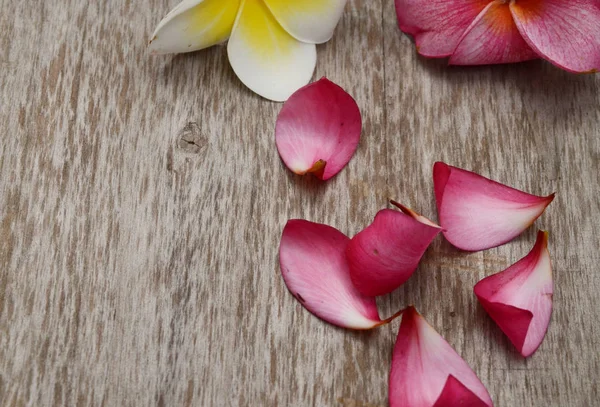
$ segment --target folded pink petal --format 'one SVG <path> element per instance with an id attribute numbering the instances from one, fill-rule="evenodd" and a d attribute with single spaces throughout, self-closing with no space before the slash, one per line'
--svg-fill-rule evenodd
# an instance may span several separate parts
<path id="1" fill-rule="evenodd" d="M 413 36 L 416 43 L 418 52 L 422 55 L 430 57 L 446 57 L 452 54 L 463 34 L 484 8 L 489 4 L 491 0 L 395 0 L 395 4 L 399 27 L 404 32 Z"/>
<path id="2" fill-rule="evenodd" d="M 489 405 L 483 401 L 472 392 L 453 376 L 449 375 L 441 394 L 433 407 L 486 407 Z"/>
<path id="3" fill-rule="evenodd" d="M 320 179 L 326 180 L 337 174 L 349 161 L 356 150 L 359 142 L 362 124 L 360 111 L 354 99 L 340 87 L 327 79 L 323 78 L 318 81 L 301 88 L 286 101 L 278 117 L 276 125 L 276 144 L 280 155 L 286 166 L 295 173 L 301 175 L 311 172 Z"/>
<path id="4" fill-rule="evenodd" d="M 474 292 L 484 308 L 509 338 L 514 345 L 524 357 L 528 357 L 536 351 L 544 339 L 551 317 L 552 307 L 553 284 L 550 255 L 547 248 L 548 236 L 547 232 L 539 231 L 535 246 L 528 255 L 507 269 L 482 280 L 475 286 Z"/>
<path id="5" fill-rule="evenodd" d="M 425 218 L 396 203 L 403 212 L 385 209 L 378 212 L 373 222 L 351 240 L 347 248 L 346 253 L 350 270 L 350 276 L 355 287 L 363 294 L 369 296 L 377 296 L 391 292 L 407 281 L 416 269 L 421 258 L 431 242 L 442 229 Z"/>
<path id="6" fill-rule="evenodd" d="M 325 225 L 302 220 L 290 220 L 285 226 L 280 244 L 280 265 L 283 278 L 289 290 L 305 308 L 318 317 L 337 326 L 359 330 L 370 329 L 388 322 L 395 318 L 399 313 L 385 320 L 380 319 L 374 298 L 365 296 L 359 293 L 351 282 L 345 251 L 350 239 L 335 228 Z"/>
<path id="7" fill-rule="evenodd" d="M 469 171 L 450 166 L 438 161 L 434 166 L 434 179 L 435 193 L 439 219 L 445 238 L 456 247 L 468 251 L 475 251 L 487 249 L 506 243 L 520 234 L 532 224 L 544 211 L 554 198 L 554 194 L 546 197 L 535 196 L 515 189 L 491 180 Z"/>
<path id="8" fill-rule="evenodd" d="M 487 390 L 470 367 L 454 350 L 426 321 L 412 306 L 404 311 L 396 343 L 394 348 L 389 383 L 389 399 L 391 407 L 453 407 L 460 406 L 479 407 L 494 406 Z"/>
<path id="9" fill-rule="evenodd" d="M 529 47 L 522 37 L 515 24 L 508 4 L 503 0 L 494 0 L 477 17 L 462 36 L 456 49 L 448 62 L 454 65 L 477 65 L 507 63 L 519 62 L 538 58 L 537 54 Z"/>
<path id="10" fill-rule="evenodd" d="M 525 41 L 541 56 L 559 67 L 572 72 L 600 72 L 600 1 L 596 0 L 519 0 L 510 2 L 510 8 L 516 24 Z"/>

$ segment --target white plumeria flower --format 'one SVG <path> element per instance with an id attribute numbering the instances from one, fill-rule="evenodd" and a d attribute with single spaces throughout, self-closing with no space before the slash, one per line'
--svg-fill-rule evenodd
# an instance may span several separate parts
<path id="1" fill-rule="evenodd" d="M 343 11 L 347 0 L 184 0 L 159 23 L 150 43 L 150 51 L 154 54 L 179 53 L 200 50 L 229 40 L 227 50 L 231 66 L 241 81 L 254 92 L 270 100 L 284 101 L 301 87 L 309 83 L 316 65 L 316 44 L 323 43 L 330 39 Z"/>

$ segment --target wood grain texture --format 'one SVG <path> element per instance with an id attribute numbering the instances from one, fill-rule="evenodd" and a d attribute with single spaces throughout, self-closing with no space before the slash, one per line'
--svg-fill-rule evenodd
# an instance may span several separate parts
<path id="1" fill-rule="evenodd" d="M 502 269 L 525 255 L 534 243 L 535 229 L 503 247 L 476 254 L 462 254 L 438 237 L 414 277 L 403 288 L 379 301 L 385 316 L 412 302 L 479 374 L 498 406 L 599 406 L 600 280 L 598 175 L 600 171 L 600 75 L 571 76 L 541 61 L 508 66 L 452 68 L 417 57 L 410 39 L 397 30 L 392 0 L 350 1 L 333 40 L 318 48 L 317 78 L 325 75 L 345 88 L 356 98 L 364 117 L 363 139 L 349 167 L 328 183 L 289 175 L 275 150 L 273 131 L 280 105 L 261 99 L 242 86 L 229 67 L 223 46 L 188 55 L 149 57 L 144 46 L 152 29 L 177 0 L 83 2 L 71 0 L 0 0 L 0 129 L 0 406 L 317 406 L 378 407 L 387 405 L 387 377 L 398 321 L 369 333 L 351 333 L 326 325 L 303 310 L 286 289 L 279 274 L 277 248 L 283 225 L 291 217 L 331 224 L 350 235 L 360 231 L 391 197 L 435 218 L 431 169 L 435 160 L 443 160 L 537 194 L 559 193 L 536 226 L 550 230 L 555 281 L 554 314 L 547 338 L 535 356 L 523 361 L 477 303 L 471 289 L 479 279 Z"/>

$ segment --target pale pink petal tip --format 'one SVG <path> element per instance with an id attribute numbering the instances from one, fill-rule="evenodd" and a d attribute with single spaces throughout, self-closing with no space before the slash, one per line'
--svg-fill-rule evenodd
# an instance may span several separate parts
<path id="1" fill-rule="evenodd" d="M 369 296 L 377 296 L 391 292 L 407 281 L 415 271 L 421 258 L 433 239 L 442 229 L 426 218 L 407 208 L 393 201 L 391 202 L 400 208 L 403 212 L 387 209 L 379 211 L 371 224 L 352 239 L 347 248 L 346 253 L 350 269 L 350 275 L 355 287 L 363 294 Z"/>
<path id="2" fill-rule="evenodd" d="M 277 149 L 285 165 L 296 174 L 303 175 L 307 173 L 312 173 L 320 179 L 326 180 L 334 176 L 343 169 L 356 151 L 360 138 L 362 123 L 360 111 L 354 99 L 340 87 L 327 79 L 323 78 L 318 81 L 301 88 L 286 101 L 278 117 L 275 132 Z"/>
<path id="3" fill-rule="evenodd" d="M 401 313 L 384 320 L 380 319 L 374 298 L 361 295 L 351 282 L 345 252 L 350 239 L 335 228 L 325 225 L 297 219 L 288 221 L 283 231 L 279 250 L 281 272 L 288 289 L 305 308 L 316 316 L 330 323 L 341 327 L 359 330 L 370 329 L 388 322 Z"/>
<path id="4" fill-rule="evenodd" d="M 535 196 L 504 185 L 469 171 L 450 166 L 438 161 L 434 166 L 434 187 L 439 219 L 445 238 L 456 247 L 468 251 L 478 251 L 498 246 L 507 242 L 519 235 L 530 226 L 544 211 L 554 198 L 554 194 L 546 197 Z"/>
<path id="5" fill-rule="evenodd" d="M 484 308 L 524 357 L 528 357 L 536 351 L 544 339 L 551 317 L 552 307 L 553 284 L 550 255 L 547 248 L 548 238 L 548 232 L 539 231 L 535 246 L 528 255 L 507 269 L 482 280 L 474 287 L 475 294 Z"/>
<path id="6" fill-rule="evenodd" d="M 489 394 L 485 387 L 470 367 L 455 351 L 426 321 L 413 307 L 408 307 L 403 314 L 400 327 L 393 353 L 389 384 L 389 399 L 391 407 L 454 407 L 458 406 L 481 407 L 492 407 L 493 403 Z"/>
<path id="7" fill-rule="evenodd" d="M 559 67 L 571 72 L 582 73 L 592 73 L 600 71 L 600 1 L 596 0 L 521 0 L 510 2 L 510 10 L 518 29 L 526 42 L 541 56 Z"/>

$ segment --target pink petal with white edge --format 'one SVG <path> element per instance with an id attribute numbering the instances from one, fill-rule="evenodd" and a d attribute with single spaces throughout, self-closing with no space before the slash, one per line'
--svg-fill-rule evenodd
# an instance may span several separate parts
<path id="1" fill-rule="evenodd" d="M 511 2 L 510 8 L 517 26 L 523 37 L 538 54 L 563 69 L 573 72 L 600 72 L 600 1 L 596 0 L 519 0 Z"/>
<path id="2" fill-rule="evenodd" d="M 550 256 L 547 248 L 548 238 L 548 232 L 539 231 L 535 246 L 528 255 L 504 271 L 488 277 L 480 281 L 474 288 L 474 292 L 484 308 L 524 357 L 528 357 L 536 351 L 544 339 L 550 321 L 552 309 L 553 282 Z"/>
<path id="3" fill-rule="evenodd" d="M 522 37 L 515 24 L 508 4 L 503 0 L 496 0 L 489 4 L 479 15 L 464 34 L 449 61 L 453 65 L 481 65 L 519 62 L 538 58 L 537 54 L 529 47 Z"/>
<path id="4" fill-rule="evenodd" d="M 296 174 L 303 175 L 309 172 L 323 180 L 329 179 L 343 169 L 356 151 L 360 138 L 362 123 L 360 111 L 354 99 L 340 87 L 327 79 L 323 78 L 298 90 L 285 103 L 278 117 L 275 131 L 277 149 L 286 166 Z"/>
<path id="5" fill-rule="evenodd" d="M 370 329 L 388 322 L 401 313 L 382 321 L 379 316 L 374 298 L 361 295 L 352 284 L 345 255 L 345 251 L 350 239 L 338 230 L 329 226 L 302 220 L 290 220 L 285 226 L 281 240 L 279 253 L 282 276 L 289 290 L 305 308 L 316 316 L 330 323 L 341 327 L 362 330 Z"/>
<path id="6" fill-rule="evenodd" d="M 454 407 L 458 406 L 481 407 L 490 407 L 494 405 L 487 390 L 470 367 L 455 351 L 426 321 L 413 307 L 408 307 L 402 316 L 402 320 L 393 353 L 392 363 L 389 381 L 389 399 L 391 407 Z"/>
<path id="7" fill-rule="evenodd" d="M 540 197 L 523 192 L 499 183 L 469 171 L 450 166 L 438 161 L 434 166 L 434 179 L 435 193 L 439 219 L 445 238 L 455 247 L 468 251 L 475 251 L 487 249 L 501 245 L 513 239 L 529 227 L 544 211 L 554 198 L 554 194 L 546 197 Z"/>
<path id="8" fill-rule="evenodd" d="M 363 294 L 369 296 L 376 296 L 388 293 L 396 289 L 410 278 L 416 269 L 421 258 L 428 247 L 437 234 L 441 231 L 440 227 L 423 217 L 397 203 L 393 202 L 402 212 L 386 209 L 379 211 L 374 220 L 369 226 L 352 238 L 346 251 L 350 272 L 350 276 L 355 287 Z"/>
<path id="9" fill-rule="evenodd" d="M 395 0 L 395 4 L 399 27 L 404 32 L 413 36 L 415 40 L 418 52 L 422 55 L 429 57 L 446 57 L 452 54 L 464 32 L 468 29 L 470 25 L 485 7 L 489 4 L 491 0 Z"/>

